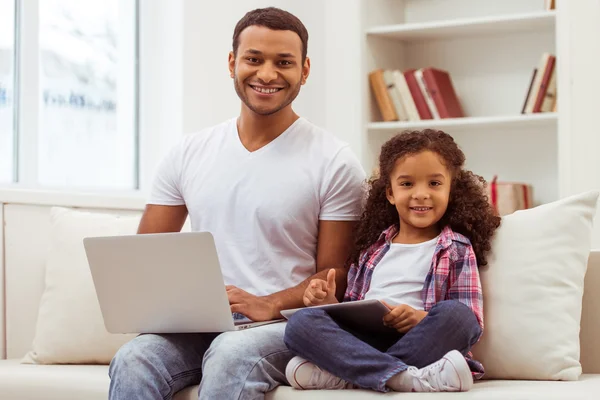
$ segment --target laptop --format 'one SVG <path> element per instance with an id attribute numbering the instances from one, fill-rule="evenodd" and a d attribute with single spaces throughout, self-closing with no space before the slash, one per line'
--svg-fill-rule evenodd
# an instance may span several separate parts
<path id="1" fill-rule="evenodd" d="M 382 303 L 378 300 L 374 299 L 370 299 L 317 306 L 313 306 L 310 308 L 322 309 L 328 313 L 334 320 L 347 326 L 375 333 L 390 333 L 395 332 L 395 329 L 388 327 L 383 324 L 383 317 L 391 311 Z M 288 319 L 296 312 L 305 308 L 295 308 L 281 311 L 282 316 Z"/>
<path id="2" fill-rule="evenodd" d="M 213 236 L 207 232 L 188 232 L 184 233 L 166 233 L 84 238 L 83 242 L 106 329 L 111 333 L 171 333 L 220 332 L 240 330 L 281 321 L 283 319 L 261 322 L 253 322 L 246 318 L 234 318 L 231 312 Z"/>

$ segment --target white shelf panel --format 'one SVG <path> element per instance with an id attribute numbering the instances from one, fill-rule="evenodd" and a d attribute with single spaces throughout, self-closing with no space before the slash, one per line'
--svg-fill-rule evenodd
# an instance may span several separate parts
<path id="1" fill-rule="evenodd" d="M 555 127 L 558 120 L 558 113 L 538 113 L 533 114 L 510 116 L 472 117 L 431 120 L 383 122 L 374 122 L 367 124 L 368 131 L 400 131 L 413 129 L 418 130 L 427 128 L 444 130 L 451 129 L 454 131 L 464 130 L 497 128 L 506 129 L 537 129 L 542 128 Z"/>
<path id="2" fill-rule="evenodd" d="M 524 31 L 538 32 L 542 30 L 550 30 L 555 28 L 555 11 L 542 11 L 540 12 L 519 14 L 489 17 L 461 19 L 422 23 L 414 23 L 374 27 L 366 31 L 366 35 L 391 38 L 404 41 L 409 41 L 425 39 L 447 39 L 453 37 L 483 35 Z"/>

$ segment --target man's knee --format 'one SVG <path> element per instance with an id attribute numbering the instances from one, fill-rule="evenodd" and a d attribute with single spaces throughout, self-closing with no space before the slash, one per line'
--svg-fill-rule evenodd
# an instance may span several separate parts
<path id="1" fill-rule="evenodd" d="M 219 365 L 233 362 L 241 356 L 241 354 L 246 353 L 248 350 L 246 341 L 242 332 L 234 331 L 232 332 L 225 332 L 219 335 L 211 344 L 205 356 L 205 362 L 210 362 L 218 360 L 217 362 Z M 209 368 L 206 372 L 210 373 Z"/>
<path id="2" fill-rule="evenodd" d="M 283 343 L 283 327 L 279 333 L 269 330 L 270 326 L 267 326 L 248 329 L 249 330 L 227 332 L 220 334 L 211 344 L 204 358 L 204 363 L 213 363 L 220 366 L 227 365 L 234 367 L 239 367 L 244 363 L 252 363 L 261 358 L 273 348 L 278 348 L 285 347 Z M 210 368 L 205 368 L 205 374 L 211 373 Z"/>
<path id="3" fill-rule="evenodd" d="M 285 380 L 284 370 L 287 363 L 292 356 L 283 343 L 284 324 L 276 323 L 240 331 L 226 332 L 218 336 L 212 343 L 205 355 L 203 361 L 203 375 L 200 392 L 200 399 L 219 398 L 218 393 L 230 393 L 232 398 L 257 398 L 258 393 L 264 394 Z"/>
<path id="4" fill-rule="evenodd" d="M 127 343 L 120 348 L 110 363 L 109 372 L 109 376 L 113 379 L 117 377 L 125 377 L 129 381 L 138 377 L 145 377 L 147 369 L 153 367 L 158 358 L 156 349 L 160 346 L 161 337 L 156 335 L 140 335 Z"/>

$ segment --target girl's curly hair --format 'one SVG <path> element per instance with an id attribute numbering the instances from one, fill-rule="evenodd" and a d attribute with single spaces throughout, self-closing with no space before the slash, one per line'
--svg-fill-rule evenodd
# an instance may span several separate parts
<path id="1" fill-rule="evenodd" d="M 491 249 L 491 239 L 501 220 L 496 214 L 490 204 L 484 190 L 486 183 L 482 177 L 464 169 L 465 156 L 451 136 L 441 131 L 427 129 L 422 131 L 410 131 L 399 134 L 389 140 L 382 146 L 377 174 L 369 180 L 369 189 L 367 201 L 357 229 L 354 248 L 350 255 L 349 262 L 358 264 L 360 254 L 374 243 L 383 231 L 392 225 L 399 226 L 399 215 L 394 205 L 390 204 L 386 196 L 386 190 L 390 183 L 390 176 L 398 159 L 428 150 L 439 155 L 450 172 L 452 179 L 449 202 L 446 212 L 439 222 L 440 227 L 450 226 L 452 230 L 470 238 L 479 266 L 487 265 L 486 254 Z"/>

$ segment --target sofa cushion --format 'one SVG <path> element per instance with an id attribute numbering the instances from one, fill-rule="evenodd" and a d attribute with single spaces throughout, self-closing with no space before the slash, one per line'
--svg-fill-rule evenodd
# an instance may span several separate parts
<path id="1" fill-rule="evenodd" d="M 400 399 L 413 398 L 419 400 L 438 400 L 446 398 L 475 399 L 485 400 L 492 399 L 496 400 L 515 399 L 572 400 L 595 399 L 600 389 L 600 375 L 582 375 L 579 381 L 571 382 L 527 381 L 483 381 L 476 383 L 471 391 L 466 393 L 438 393 L 424 394 L 392 393 L 384 395 L 371 391 L 359 390 L 319 391 L 298 391 L 288 387 L 280 387 L 266 395 L 266 400 L 297 400 L 374 399 L 391 398 Z M 0 399 L 21 400 L 107 400 L 109 385 L 108 366 L 102 365 L 22 365 L 19 360 L 2 360 L 0 364 Z M 174 395 L 173 400 L 197 400 L 198 386 L 192 386 Z"/>
<path id="2" fill-rule="evenodd" d="M 51 210 L 51 241 L 46 264 L 44 292 L 40 302 L 35 334 L 31 351 L 23 358 L 25 363 L 49 364 L 54 363 L 70 363 L 108 364 L 119 347 L 135 336 L 109 334 L 105 328 L 82 241 L 85 236 L 102 236 L 132 234 L 136 232 L 140 216 L 121 216 L 102 213 L 87 212 L 63 208 L 55 207 Z"/>
<path id="3" fill-rule="evenodd" d="M 20 364 L 20 360 L 1 360 L 0 365 L 0 399 L 21 400 L 36 400 L 40 399 L 51 400 L 106 400 L 109 386 L 108 367 L 104 365 L 28 365 Z"/>
<path id="4" fill-rule="evenodd" d="M 581 373 L 579 335 L 584 279 L 591 245 L 592 223 L 598 201 L 598 192 L 588 192 L 503 217 L 502 223 L 494 238 L 488 266 L 480 269 L 484 300 L 485 329 L 482 339 L 474 348 L 474 356 L 484 364 L 487 379 L 525 379 L 576 380 Z"/>
<path id="5" fill-rule="evenodd" d="M 31 365 L 23 364 L 17 359 L 11 360 L 0 360 L 0 399 L 13 400 L 107 400 L 110 382 L 107 365 Z M 173 400 L 185 400 L 191 388 L 186 392 L 182 392 L 173 397 Z M 197 396 L 192 398 L 197 400 Z M 197 394 L 197 385 L 195 389 Z"/>
<path id="6" fill-rule="evenodd" d="M 478 381 L 471 391 L 462 393 L 391 393 L 383 395 L 371 391 L 359 390 L 298 391 L 288 387 L 280 387 L 267 395 L 266 400 L 333 400 L 394 399 L 401 400 L 405 399 L 426 400 L 460 399 L 469 400 L 505 400 L 509 399 L 548 400 L 587 400 L 596 399 L 597 393 L 600 388 L 600 375 L 582 375 L 580 380 L 575 382 L 537 381 Z M 176 400 L 195 400 L 192 392 L 190 396 Z"/>

